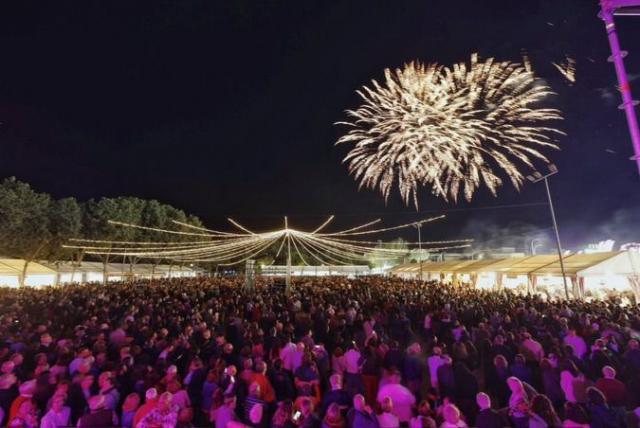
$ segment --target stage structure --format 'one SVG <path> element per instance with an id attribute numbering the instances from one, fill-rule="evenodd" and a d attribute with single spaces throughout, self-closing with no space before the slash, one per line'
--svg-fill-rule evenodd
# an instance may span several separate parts
<path id="1" fill-rule="evenodd" d="M 614 20 L 614 15 L 640 16 L 640 0 L 600 0 L 601 10 L 598 16 L 604 21 L 612 54 L 608 60 L 614 64 L 617 77 L 622 98 L 622 104 L 618 107 L 625 112 L 634 150 L 634 155 L 631 159 L 636 161 L 640 173 L 640 130 L 634 106 L 638 105 L 638 101 L 633 99 L 630 85 L 627 73 L 625 69 L 623 59 L 629 52 L 621 50 Z"/>
<path id="2" fill-rule="evenodd" d="M 380 242 L 365 238 L 369 236 L 409 228 L 443 219 L 446 216 L 442 215 L 395 226 L 372 228 L 382 221 L 378 219 L 348 229 L 335 232 L 323 232 L 335 217 L 331 216 L 310 233 L 291 228 L 285 216 L 283 229 L 257 233 L 246 228 L 231 218 L 227 219 L 239 232 L 226 232 L 199 227 L 175 221 L 181 230 L 172 230 L 111 221 L 113 225 L 144 230 L 158 233 L 159 239 L 155 241 L 115 241 L 88 239 L 73 239 L 65 248 L 82 249 L 86 254 L 101 255 L 109 254 L 113 256 L 122 255 L 148 260 L 167 260 L 177 262 L 184 265 L 198 263 L 212 263 L 218 266 L 235 266 L 255 259 L 272 248 L 277 248 L 274 262 L 282 255 L 286 256 L 287 273 L 286 277 L 287 293 L 291 291 L 291 256 L 293 251 L 304 265 L 352 265 L 356 263 L 366 264 L 370 262 L 395 260 L 407 254 L 408 250 L 404 249 L 385 248 Z M 414 248 L 417 244 L 424 250 L 435 252 L 456 248 L 470 247 L 471 239 L 460 240 L 407 242 L 408 249 Z"/>
<path id="3" fill-rule="evenodd" d="M 218 231 L 174 221 L 182 230 L 170 230 L 113 221 L 109 222 L 117 226 L 144 230 L 158 233 L 159 239 L 155 241 L 118 241 L 75 239 L 65 248 L 82 249 L 86 254 L 115 256 L 122 255 L 149 260 L 170 260 L 182 264 L 213 263 L 219 266 L 233 266 L 254 260 L 271 249 L 277 248 L 274 261 L 280 258 L 281 254 L 287 258 L 286 290 L 288 294 L 291 290 L 292 252 L 305 265 L 317 264 L 322 265 L 341 265 L 366 264 L 373 261 L 392 261 L 406 255 L 410 249 L 418 246 L 425 251 L 438 252 L 455 248 L 469 247 L 472 240 L 466 239 L 458 240 L 406 242 L 408 249 L 399 249 L 387 248 L 378 241 L 365 238 L 369 236 L 413 227 L 443 219 L 444 215 L 389 227 L 372 228 L 382 220 L 377 219 L 361 225 L 335 232 L 322 232 L 334 219 L 333 215 L 312 231 L 308 232 L 290 228 L 288 218 L 284 217 L 284 229 L 257 233 L 246 228 L 231 218 L 226 219 L 240 232 Z M 255 265 L 248 272 L 252 282 Z M 174 239 L 160 239 L 163 237 L 171 237 Z M 244 286 L 249 287 L 249 279 Z"/>

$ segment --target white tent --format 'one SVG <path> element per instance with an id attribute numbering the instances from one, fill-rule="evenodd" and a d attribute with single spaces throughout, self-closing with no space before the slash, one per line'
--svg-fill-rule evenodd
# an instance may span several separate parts
<path id="1" fill-rule="evenodd" d="M 20 277 L 23 271 L 25 261 L 21 259 L 0 259 L 0 286 L 18 287 L 20 283 Z M 26 286 L 54 285 L 56 277 L 56 271 L 36 262 L 30 262 L 27 269 L 24 282 Z"/>
<path id="2" fill-rule="evenodd" d="M 522 291 L 545 292 L 551 295 L 564 295 L 562 271 L 557 254 L 491 260 L 432 263 L 424 263 L 422 268 L 425 279 L 437 278 L 455 283 L 459 281 L 471 283 L 478 288 L 509 288 Z M 608 292 L 633 291 L 637 301 L 640 301 L 640 253 L 628 251 L 582 254 L 574 254 L 563 257 L 564 269 L 568 286 L 574 296 L 604 298 Z M 396 266 L 390 273 L 405 278 L 417 278 L 419 267 L 417 263 Z"/>

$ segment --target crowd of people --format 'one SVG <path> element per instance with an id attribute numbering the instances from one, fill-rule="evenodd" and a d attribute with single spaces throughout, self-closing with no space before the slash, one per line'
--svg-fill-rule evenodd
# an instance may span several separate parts
<path id="1" fill-rule="evenodd" d="M 42 288 L 0 288 L 0 425 L 13 428 L 102 427 L 151 428 L 187 427 L 320 428 L 477 427 L 481 428 L 522 427 L 640 427 L 640 308 L 615 302 L 547 301 L 535 296 L 479 290 L 433 282 L 423 283 L 374 276 L 351 279 L 336 277 L 297 279 L 291 292 L 260 278 L 253 289 L 246 289 L 239 279 L 203 277 L 100 285 L 92 284 Z"/>

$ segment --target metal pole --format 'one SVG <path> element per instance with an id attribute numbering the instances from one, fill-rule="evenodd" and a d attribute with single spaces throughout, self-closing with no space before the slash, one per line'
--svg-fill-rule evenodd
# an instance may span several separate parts
<path id="1" fill-rule="evenodd" d="M 619 89 L 621 93 L 623 101 L 619 108 L 625 110 L 629 130 L 631 137 L 634 150 L 634 158 L 640 173 L 640 131 L 635 110 L 635 106 L 638 102 L 633 100 L 627 74 L 624 65 L 623 59 L 627 53 L 621 50 L 615 26 L 613 15 L 616 7 L 615 3 L 610 0 L 601 0 L 601 7 L 600 18 L 604 21 L 612 54 L 609 58 L 609 61 L 614 63 L 615 69 L 619 84 Z"/>
<path id="2" fill-rule="evenodd" d="M 556 238 L 557 249 L 558 253 L 562 276 L 566 299 L 569 300 L 569 294 L 567 285 L 566 281 L 566 277 L 563 259 L 559 232 L 556 220 L 554 208 L 551 195 L 548 181 L 548 177 L 545 176 L 544 179 L 551 215 Z"/>
<path id="3" fill-rule="evenodd" d="M 419 277 L 420 281 L 423 281 L 423 271 L 422 256 L 421 235 L 421 223 L 418 223 L 417 227 L 418 229 L 418 234 L 419 254 Z"/>
<path id="4" fill-rule="evenodd" d="M 285 228 L 287 243 L 287 266 L 285 294 L 289 296 L 291 292 L 291 252 L 290 237 L 290 233 L 288 229 L 288 221 L 286 216 L 284 217 L 285 223 Z"/>

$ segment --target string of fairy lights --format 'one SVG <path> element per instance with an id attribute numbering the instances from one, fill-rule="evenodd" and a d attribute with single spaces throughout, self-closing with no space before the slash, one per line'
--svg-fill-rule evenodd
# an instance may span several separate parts
<path id="1" fill-rule="evenodd" d="M 443 219 L 444 215 L 431 217 L 418 221 L 387 227 L 373 227 L 381 223 L 381 218 L 357 226 L 335 232 L 322 232 L 334 219 L 333 214 L 319 226 L 309 232 L 299 230 L 289 227 L 286 216 L 284 228 L 265 232 L 254 232 L 231 218 L 227 219 L 239 232 L 225 232 L 174 221 L 183 230 L 172 230 L 115 221 L 109 221 L 112 225 L 158 233 L 158 241 L 135 241 L 117 240 L 73 239 L 64 248 L 83 250 L 86 254 L 104 256 L 126 256 L 144 259 L 167 260 L 183 263 L 215 263 L 222 266 L 238 265 L 264 254 L 271 248 L 278 248 L 273 260 L 278 259 L 286 247 L 288 255 L 295 254 L 303 265 L 349 265 L 360 262 L 394 260 L 406 255 L 408 251 L 418 247 L 425 251 L 432 252 L 465 248 L 471 245 L 472 240 L 468 239 L 412 242 L 404 242 L 406 248 L 393 248 L 383 245 L 378 241 L 358 238 L 419 226 Z M 179 242 L 171 237 L 177 238 L 189 240 Z"/>

